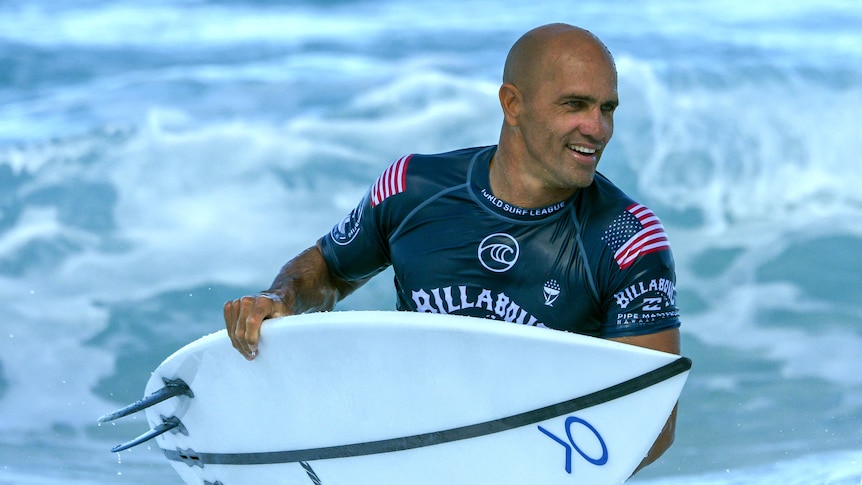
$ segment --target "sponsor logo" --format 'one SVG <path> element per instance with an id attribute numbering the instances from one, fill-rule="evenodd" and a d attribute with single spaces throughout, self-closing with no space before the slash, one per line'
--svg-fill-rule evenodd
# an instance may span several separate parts
<path id="1" fill-rule="evenodd" d="M 566 440 L 560 438 L 541 426 L 538 426 L 538 430 L 565 448 L 565 469 L 568 474 L 572 474 L 572 460 L 573 450 L 588 462 L 597 466 L 604 466 L 608 461 L 609 455 L 607 446 L 601 435 L 595 427 L 588 422 L 580 418 L 573 416 L 569 416 L 565 421 L 565 434 Z M 601 455 L 597 458 L 593 458 L 582 449 L 576 442 L 573 436 L 572 425 L 578 425 L 580 433 L 576 433 L 580 439 L 587 438 L 587 439 L 594 438 L 596 443 L 601 449 Z M 589 448 L 597 448 L 595 445 Z"/>
<path id="2" fill-rule="evenodd" d="M 540 217 L 552 214 L 560 210 L 566 206 L 566 201 L 562 201 L 549 206 L 538 208 L 523 208 L 509 204 L 499 199 L 483 188 L 481 191 L 482 195 L 494 206 L 516 216 L 521 216 Z"/>
<path id="3" fill-rule="evenodd" d="M 647 325 L 667 319 L 678 318 L 679 312 L 675 307 L 675 298 L 676 294 L 673 282 L 662 277 L 636 283 L 613 295 L 620 309 L 629 309 L 629 311 L 617 314 L 617 325 L 623 327 L 635 327 Z"/>
<path id="4" fill-rule="evenodd" d="M 675 288 L 672 281 L 664 278 L 658 278 L 647 281 L 638 282 L 615 294 L 614 298 L 621 309 L 626 309 L 631 303 L 636 301 L 647 294 L 651 294 L 650 297 L 643 298 L 643 305 L 642 309 L 645 311 L 661 311 L 664 300 L 670 305 L 675 305 Z"/>
<path id="5" fill-rule="evenodd" d="M 428 291 L 421 289 L 412 291 L 412 299 L 416 306 L 416 312 L 435 313 L 475 314 L 477 310 L 484 310 L 486 318 L 502 320 L 509 322 L 532 326 L 545 327 L 536 317 L 530 314 L 503 292 L 493 292 L 489 289 L 460 286 L 448 286 L 441 288 L 435 288 Z"/>
<path id="6" fill-rule="evenodd" d="M 519 245 L 516 239 L 509 234 L 501 233 L 495 233 L 484 238 L 479 245 L 478 250 L 478 257 L 483 267 L 492 272 L 501 273 L 507 271 L 513 267 L 517 261 L 520 253 Z"/>
<path id="7" fill-rule="evenodd" d="M 645 312 L 657 312 L 662 310 L 663 306 L 663 299 L 659 297 L 656 298 L 644 297 L 642 309 Z"/>
<path id="8" fill-rule="evenodd" d="M 679 311 L 675 310 L 671 311 L 659 312 L 627 313 L 622 313 L 617 315 L 617 325 L 620 327 L 636 327 L 648 325 L 657 322 L 668 319 L 679 318 Z"/>
<path id="9" fill-rule="evenodd" d="M 560 292 L 560 285 L 556 280 L 552 279 L 545 283 L 543 290 L 544 298 L 546 306 L 553 306 L 554 303 L 559 296 Z"/>
<path id="10" fill-rule="evenodd" d="M 364 202 L 362 203 L 350 213 L 338 224 L 332 228 L 330 235 L 333 241 L 337 244 L 342 246 L 347 245 L 353 241 L 359 233 L 361 229 L 360 224 L 363 213 Z"/>

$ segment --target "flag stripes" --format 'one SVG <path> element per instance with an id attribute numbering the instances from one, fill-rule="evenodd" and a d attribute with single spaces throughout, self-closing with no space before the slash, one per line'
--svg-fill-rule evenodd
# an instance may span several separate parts
<path id="1" fill-rule="evenodd" d="M 371 207 L 375 207 L 389 197 L 403 192 L 406 188 L 406 177 L 407 167 L 412 155 L 406 155 L 389 166 L 374 183 L 371 190 Z"/>
<path id="2" fill-rule="evenodd" d="M 631 204 L 626 211 L 612 222 L 602 238 L 614 253 L 614 258 L 622 270 L 632 265 L 640 257 L 655 252 L 670 249 L 664 228 L 656 215 L 648 208 L 640 204 Z"/>

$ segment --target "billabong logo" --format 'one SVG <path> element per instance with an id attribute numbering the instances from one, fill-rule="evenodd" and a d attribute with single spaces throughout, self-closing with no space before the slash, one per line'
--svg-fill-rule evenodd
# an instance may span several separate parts
<path id="1" fill-rule="evenodd" d="M 478 250 L 478 257 L 482 265 L 490 271 L 500 273 L 507 271 L 512 268 L 518 259 L 520 250 L 517 240 L 509 234 L 501 233 L 495 233 L 484 238 L 479 245 Z"/>
<path id="2" fill-rule="evenodd" d="M 646 298 L 646 296 L 643 300 L 643 304 L 642 309 L 645 312 L 657 312 L 662 310 L 662 298 L 658 297 L 659 298 Z"/>
<path id="3" fill-rule="evenodd" d="M 552 306 L 558 297 L 560 293 L 560 285 L 556 280 L 552 279 L 545 283 L 543 290 L 544 297 L 546 306 Z"/>

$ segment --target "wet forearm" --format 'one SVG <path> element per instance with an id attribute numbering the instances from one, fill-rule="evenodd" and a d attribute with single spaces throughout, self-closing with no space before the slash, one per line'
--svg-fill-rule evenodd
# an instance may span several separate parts
<path id="1" fill-rule="evenodd" d="M 635 470 L 633 475 L 645 467 L 654 462 L 670 448 L 673 443 L 675 436 L 675 426 L 676 422 L 677 406 L 675 406 L 662 431 L 654 443 L 646 456 Z"/>
<path id="2" fill-rule="evenodd" d="M 284 265 L 274 280 L 270 288 L 264 292 L 276 295 L 289 306 L 294 314 L 330 310 L 341 300 L 357 288 L 362 282 L 353 283 L 344 281 L 331 273 L 322 255 L 319 246 L 315 245 L 304 251 Z"/>

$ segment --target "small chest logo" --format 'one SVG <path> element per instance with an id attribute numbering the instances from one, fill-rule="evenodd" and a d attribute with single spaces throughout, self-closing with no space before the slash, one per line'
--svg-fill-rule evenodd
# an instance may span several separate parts
<path id="1" fill-rule="evenodd" d="M 552 279 L 545 283 L 543 290 L 544 297 L 546 306 L 552 306 L 560 294 L 560 285 L 556 280 Z"/>
<path id="2" fill-rule="evenodd" d="M 493 272 L 500 273 L 507 271 L 513 267 L 517 261 L 520 253 L 519 245 L 516 239 L 509 234 L 501 233 L 496 233 L 485 237 L 479 245 L 478 250 L 478 257 L 482 265 L 488 270 Z"/>

